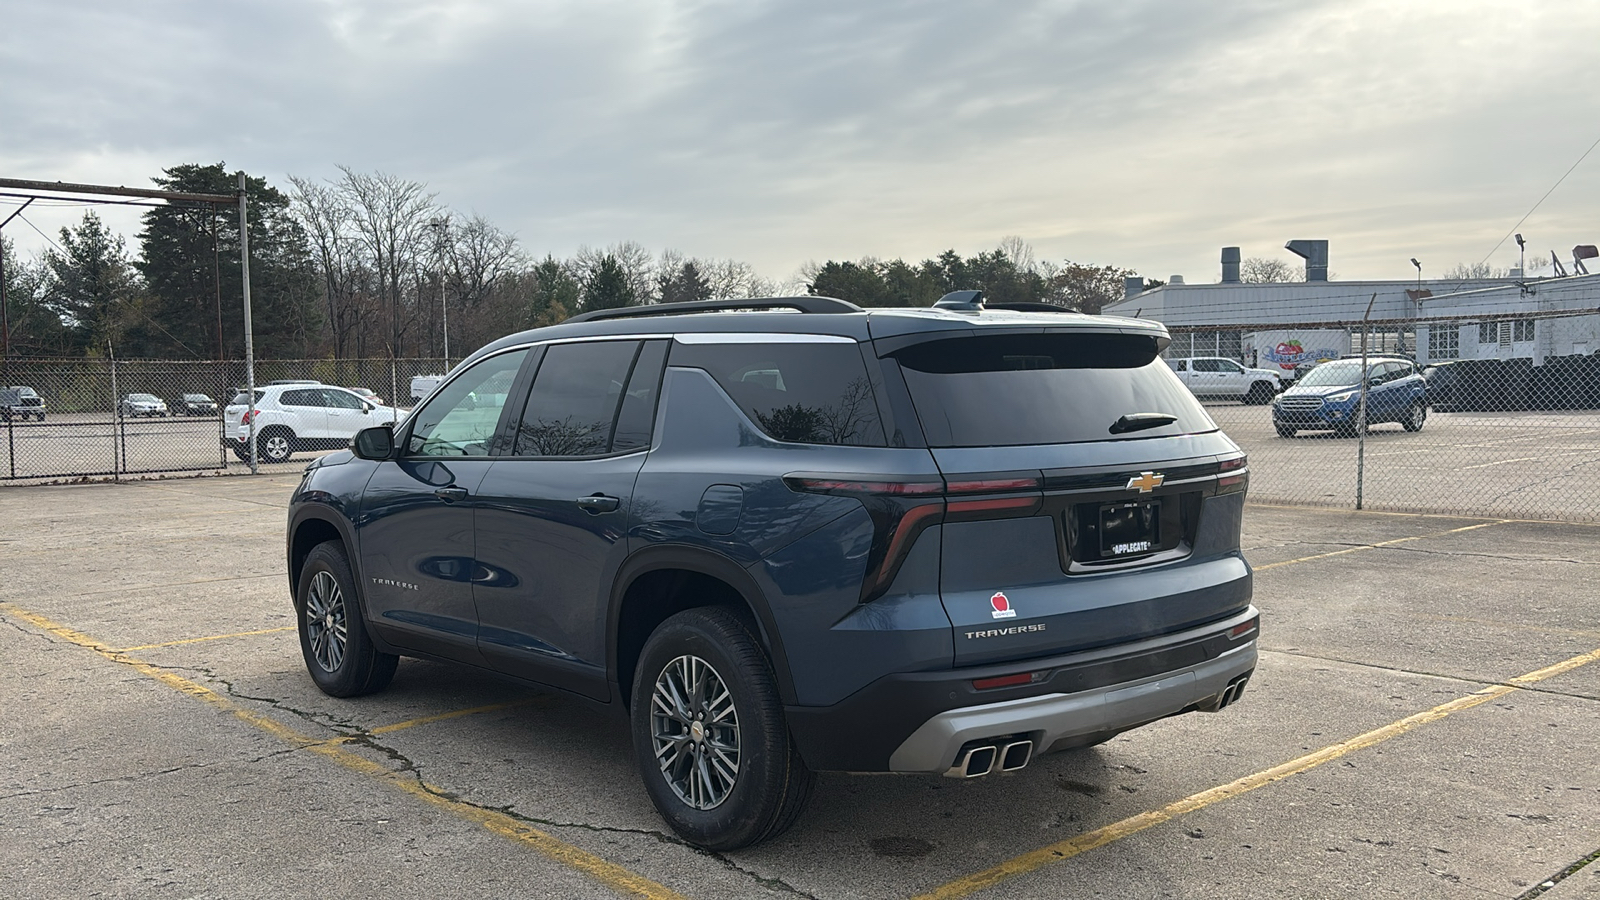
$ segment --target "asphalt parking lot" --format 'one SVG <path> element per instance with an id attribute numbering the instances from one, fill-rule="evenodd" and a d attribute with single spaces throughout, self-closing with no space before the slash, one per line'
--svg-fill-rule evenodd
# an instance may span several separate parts
<path id="1" fill-rule="evenodd" d="M 0 894 L 10 897 L 640 896 L 661 897 L 1532 897 L 1600 897 L 1600 820 L 1600 623 L 1595 604 L 1600 532 L 1594 526 L 1251 505 L 1244 530 L 1264 619 L 1261 665 L 1242 702 L 1220 713 L 1169 719 L 1092 749 L 1043 757 L 1019 774 L 974 780 L 823 775 L 809 812 L 787 836 L 747 852 L 709 855 L 678 842 L 657 819 L 636 777 L 623 726 L 578 704 L 454 667 L 407 660 L 387 693 L 348 702 L 319 694 L 301 665 L 281 559 L 284 510 L 300 466 L 269 476 L 0 489 Z"/>

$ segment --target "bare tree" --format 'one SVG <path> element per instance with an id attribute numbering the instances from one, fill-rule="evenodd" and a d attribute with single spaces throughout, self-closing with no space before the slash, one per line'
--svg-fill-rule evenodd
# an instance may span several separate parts
<path id="1" fill-rule="evenodd" d="M 999 252 L 1011 262 L 1019 273 L 1031 273 L 1037 271 L 1037 265 L 1034 252 L 1030 245 L 1020 236 L 1012 235 L 1002 238 L 998 246 Z"/>
<path id="2" fill-rule="evenodd" d="M 404 280 L 418 274 L 431 246 L 429 222 L 441 212 L 432 193 L 422 184 L 383 173 L 363 174 L 340 165 L 343 176 L 334 187 L 349 206 L 355 236 L 366 252 L 377 278 L 380 300 L 388 309 L 391 319 L 390 353 L 400 356 L 406 331 L 415 323 L 417 309 L 416 294 L 406 295 Z"/>
<path id="3" fill-rule="evenodd" d="M 1303 281 L 1301 274 L 1289 263 L 1279 259 L 1252 257 L 1243 260 L 1240 264 L 1240 280 L 1244 283 L 1276 283 Z"/>

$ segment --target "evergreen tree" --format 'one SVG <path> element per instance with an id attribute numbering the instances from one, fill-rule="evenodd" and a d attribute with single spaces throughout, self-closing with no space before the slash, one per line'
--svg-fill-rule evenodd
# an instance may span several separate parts
<path id="1" fill-rule="evenodd" d="M 701 273 L 693 260 L 683 262 L 681 267 L 674 271 L 662 273 L 658 278 L 658 286 L 661 303 L 705 301 L 711 299 L 713 291 L 710 283 Z"/>
<path id="2" fill-rule="evenodd" d="M 144 213 L 139 267 L 151 294 L 150 317 L 152 352 L 162 355 L 238 358 L 243 356 L 243 317 L 238 218 L 236 208 L 171 203 Z M 323 318 L 319 295 L 320 280 L 303 229 L 290 213 L 289 198 L 261 178 L 247 178 L 253 328 L 257 355 L 264 358 L 300 358 L 308 355 L 320 336 Z M 221 162 L 213 165 L 182 164 L 167 169 L 152 181 L 162 189 L 199 193 L 232 194 L 237 192 L 238 172 L 229 173 Z"/>
<path id="3" fill-rule="evenodd" d="M 48 251 L 44 260 L 49 274 L 44 297 L 45 305 L 60 318 L 69 331 L 69 346 L 75 353 L 97 355 L 107 353 L 107 344 L 118 345 L 129 323 L 139 287 L 122 238 L 111 233 L 93 211 L 87 211 L 78 227 L 63 227 L 60 232 L 59 248 Z"/>
<path id="4" fill-rule="evenodd" d="M 614 255 L 606 254 L 594 268 L 583 288 L 583 309 L 587 311 L 618 308 L 636 305 L 637 295 L 623 267 Z"/>
<path id="5" fill-rule="evenodd" d="M 582 298 L 582 287 L 559 261 L 549 255 L 531 271 L 532 283 L 523 327 L 534 328 L 557 324 L 567 318 L 578 306 Z"/>

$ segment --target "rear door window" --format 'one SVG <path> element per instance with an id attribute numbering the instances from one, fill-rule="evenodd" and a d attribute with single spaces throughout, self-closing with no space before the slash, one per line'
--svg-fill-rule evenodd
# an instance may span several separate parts
<path id="1" fill-rule="evenodd" d="M 613 429 L 640 341 L 596 341 L 553 345 L 546 349 L 517 429 L 513 455 L 529 457 L 581 457 L 602 455 L 610 452 Z"/>
<path id="2" fill-rule="evenodd" d="M 1102 333 L 1046 332 L 938 339 L 906 347 L 892 354 L 901 369 L 930 447 L 1009 446 L 1149 438 L 1212 431 L 1217 428 L 1193 395 L 1157 356 L 1158 344 L 1152 336 Z M 1173 423 L 1113 434 L 1110 427 L 1122 417 L 1142 413 L 1173 415 Z"/>
<path id="3" fill-rule="evenodd" d="M 703 369 L 716 381 L 760 430 L 778 442 L 885 447 L 884 429 L 859 344 L 852 339 L 829 340 L 821 336 L 794 335 L 792 341 L 774 339 L 735 343 L 700 343 L 700 336 L 682 335 L 672 354 L 672 365 Z"/>

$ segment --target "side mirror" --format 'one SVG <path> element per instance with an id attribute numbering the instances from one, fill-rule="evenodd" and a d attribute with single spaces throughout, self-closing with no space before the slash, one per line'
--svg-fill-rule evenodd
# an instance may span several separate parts
<path id="1" fill-rule="evenodd" d="M 354 455 L 358 458 L 370 460 L 386 460 L 393 457 L 395 449 L 395 438 L 392 428 L 388 425 L 364 428 L 357 432 L 352 441 L 351 448 Z"/>

